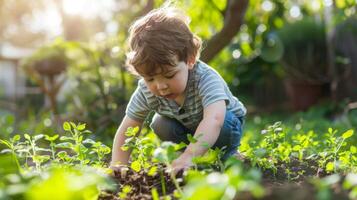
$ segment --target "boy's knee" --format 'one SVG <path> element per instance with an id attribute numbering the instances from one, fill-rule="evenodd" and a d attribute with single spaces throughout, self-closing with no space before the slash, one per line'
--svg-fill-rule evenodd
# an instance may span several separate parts
<path id="1" fill-rule="evenodd" d="M 172 139 L 171 138 L 170 134 L 172 134 L 172 123 L 170 119 L 166 117 L 162 116 L 158 114 L 155 114 L 150 125 L 150 127 L 153 131 L 160 139 L 164 141 L 168 141 Z"/>
<path id="2" fill-rule="evenodd" d="M 182 141 L 186 142 L 186 136 L 185 134 L 189 132 L 179 123 L 179 122 L 174 119 L 159 115 L 160 114 L 155 114 L 150 125 L 150 127 L 159 138 L 164 141 L 171 141 L 177 143 L 181 142 Z"/>
<path id="3" fill-rule="evenodd" d="M 150 127 L 157 135 L 160 129 L 160 127 L 163 127 L 164 126 L 164 122 L 163 117 L 157 114 L 155 114 L 150 125 Z"/>

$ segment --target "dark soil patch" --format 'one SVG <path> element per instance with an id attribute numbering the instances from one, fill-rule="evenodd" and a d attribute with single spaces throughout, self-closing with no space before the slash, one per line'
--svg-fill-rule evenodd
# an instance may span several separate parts
<path id="1" fill-rule="evenodd" d="M 131 186 L 132 190 L 128 193 L 124 199 L 133 200 L 143 200 L 152 199 L 152 191 L 151 193 L 152 188 L 156 188 L 157 191 L 160 197 L 166 195 L 171 196 L 171 199 L 175 199 L 173 196 L 174 191 L 176 188 L 168 173 L 164 173 L 165 169 L 162 165 L 158 169 L 158 173 L 150 177 L 145 171 L 136 172 L 129 168 L 119 171 L 115 171 L 113 177 L 118 187 L 118 191 L 111 192 L 109 191 L 103 191 L 99 198 L 101 200 L 106 200 L 119 199 L 119 192 L 121 192 L 121 187 L 125 185 Z M 179 180 L 182 180 L 182 172 L 175 177 Z M 162 174 L 159 172 L 163 172 Z"/>
<path id="2" fill-rule="evenodd" d="M 305 160 L 301 161 L 295 158 L 291 158 L 291 160 L 289 163 L 285 163 L 281 162 L 277 164 L 276 163 L 277 170 L 276 174 L 271 170 L 262 170 L 263 176 L 263 182 L 287 182 L 285 181 L 298 182 L 304 181 L 308 178 L 317 177 L 315 178 L 320 178 L 329 175 L 327 172 L 322 169 L 317 167 L 318 163 L 314 160 Z"/>

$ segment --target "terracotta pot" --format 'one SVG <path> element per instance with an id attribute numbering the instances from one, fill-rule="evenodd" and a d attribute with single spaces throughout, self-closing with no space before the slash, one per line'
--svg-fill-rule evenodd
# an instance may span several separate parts
<path id="1" fill-rule="evenodd" d="M 318 102 L 322 96 L 322 84 L 313 84 L 308 82 L 298 81 L 289 80 L 285 80 L 284 83 L 287 95 L 289 98 L 290 104 L 293 110 L 298 111 L 303 111 L 307 109 Z"/>
<path id="2" fill-rule="evenodd" d="M 40 61 L 35 64 L 35 69 L 39 74 L 48 76 L 57 75 L 61 73 L 65 70 L 67 66 L 64 60 L 58 60 L 52 59 L 54 60 L 44 60 Z"/>

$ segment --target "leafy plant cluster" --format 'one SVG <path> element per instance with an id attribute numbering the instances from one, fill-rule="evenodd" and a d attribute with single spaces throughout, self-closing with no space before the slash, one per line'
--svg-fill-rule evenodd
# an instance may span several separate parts
<path id="1" fill-rule="evenodd" d="M 241 149 L 254 165 L 256 165 L 264 169 L 270 169 L 276 174 L 279 166 L 291 164 L 294 159 L 301 163 L 306 162 L 310 164 L 317 164 L 317 170 L 322 170 L 326 173 L 348 172 L 352 172 L 356 173 L 357 159 L 357 150 L 355 145 L 347 140 L 354 135 L 354 129 L 349 129 L 341 134 L 337 134 L 337 130 L 330 128 L 323 134 L 318 134 L 312 131 L 291 134 L 285 130 L 281 122 L 278 122 L 261 131 L 260 133 L 264 135 L 262 140 L 252 146 L 248 143 L 243 143 Z M 285 168 L 287 174 L 296 176 L 295 178 L 306 173 L 305 171 L 297 168 L 293 169 Z"/>
<path id="2" fill-rule="evenodd" d="M 249 141 L 250 136 L 245 134 L 240 150 L 245 157 L 244 162 L 233 157 L 223 163 L 220 159 L 222 152 L 218 149 L 209 149 L 206 154 L 194 159 L 194 167 L 176 176 L 169 171 L 171 164 L 188 145 L 184 143 L 176 144 L 169 142 L 160 142 L 152 131 L 139 135 L 139 128 L 129 128 L 126 133 L 127 139 L 121 149 L 132 152 L 130 164 L 112 179 L 107 176 L 113 172 L 107 166 L 110 149 L 102 143 L 89 138 L 90 131 L 86 130 L 86 125 L 81 123 L 65 122 L 63 128 L 66 134 L 34 134 L 14 135 L 8 139 L 0 139 L 2 150 L 0 156 L 0 199 L 45 199 L 49 196 L 55 196 L 59 199 L 106 199 L 103 194 L 109 194 L 110 199 L 136 199 L 134 195 L 140 191 L 136 182 L 141 181 L 148 183 L 149 194 L 142 196 L 148 199 L 231 199 L 247 193 L 252 198 L 260 198 L 267 194 L 267 189 L 264 185 L 267 172 L 278 178 L 279 173 L 283 173 L 288 181 L 300 180 L 305 177 L 317 190 L 317 196 L 323 197 L 331 197 L 331 188 L 338 184 L 349 193 L 350 198 L 356 198 L 356 148 L 350 140 L 355 136 L 353 129 L 340 133 L 334 129 L 330 128 L 320 135 L 313 131 L 293 133 L 281 122 L 274 123 L 261 131 L 261 140 Z M 131 182 L 116 182 L 120 180 L 133 178 L 135 174 L 136 178 Z M 197 142 L 197 138 L 189 135 L 189 142 Z M 302 167 L 301 163 L 307 163 L 308 168 Z"/>
<path id="3" fill-rule="evenodd" d="M 100 193 L 99 187 L 110 188 L 108 176 L 108 170 L 106 167 L 106 156 L 111 152 L 110 148 L 99 142 L 94 141 L 85 137 L 91 132 L 86 129 L 86 124 L 79 124 L 65 122 L 62 128 L 66 131 L 67 135 L 61 136 L 57 134 L 53 135 L 40 134 L 34 135 L 25 134 L 22 136 L 16 135 L 7 140 L 0 139 L 1 146 L 5 147 L 1 152 L 1 168 L 0 173 L 2 177 L 0 180 L 0 199 L 45 199 L 54 194 L 59 199 L 92 199 Z"/>

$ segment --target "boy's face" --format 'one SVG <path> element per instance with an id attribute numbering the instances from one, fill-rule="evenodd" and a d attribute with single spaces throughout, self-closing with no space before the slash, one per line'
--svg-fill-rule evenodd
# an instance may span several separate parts
<path id="1" fill-rule="evenodd" d="M 187 84 L 189 70 L 193 68 L 193 63 L 186 63 L 182 61 L 177 63 L 176 67 L 170 67 L 167 71 L 163 73 L 159 71 L 152 76 L 143 76 L 145 82 L 149 89 L 154 95 L 163 97 L 169 99 L 175 100 L 176 102 L 180 102 L 185 96 L 184 92 Z"/>

